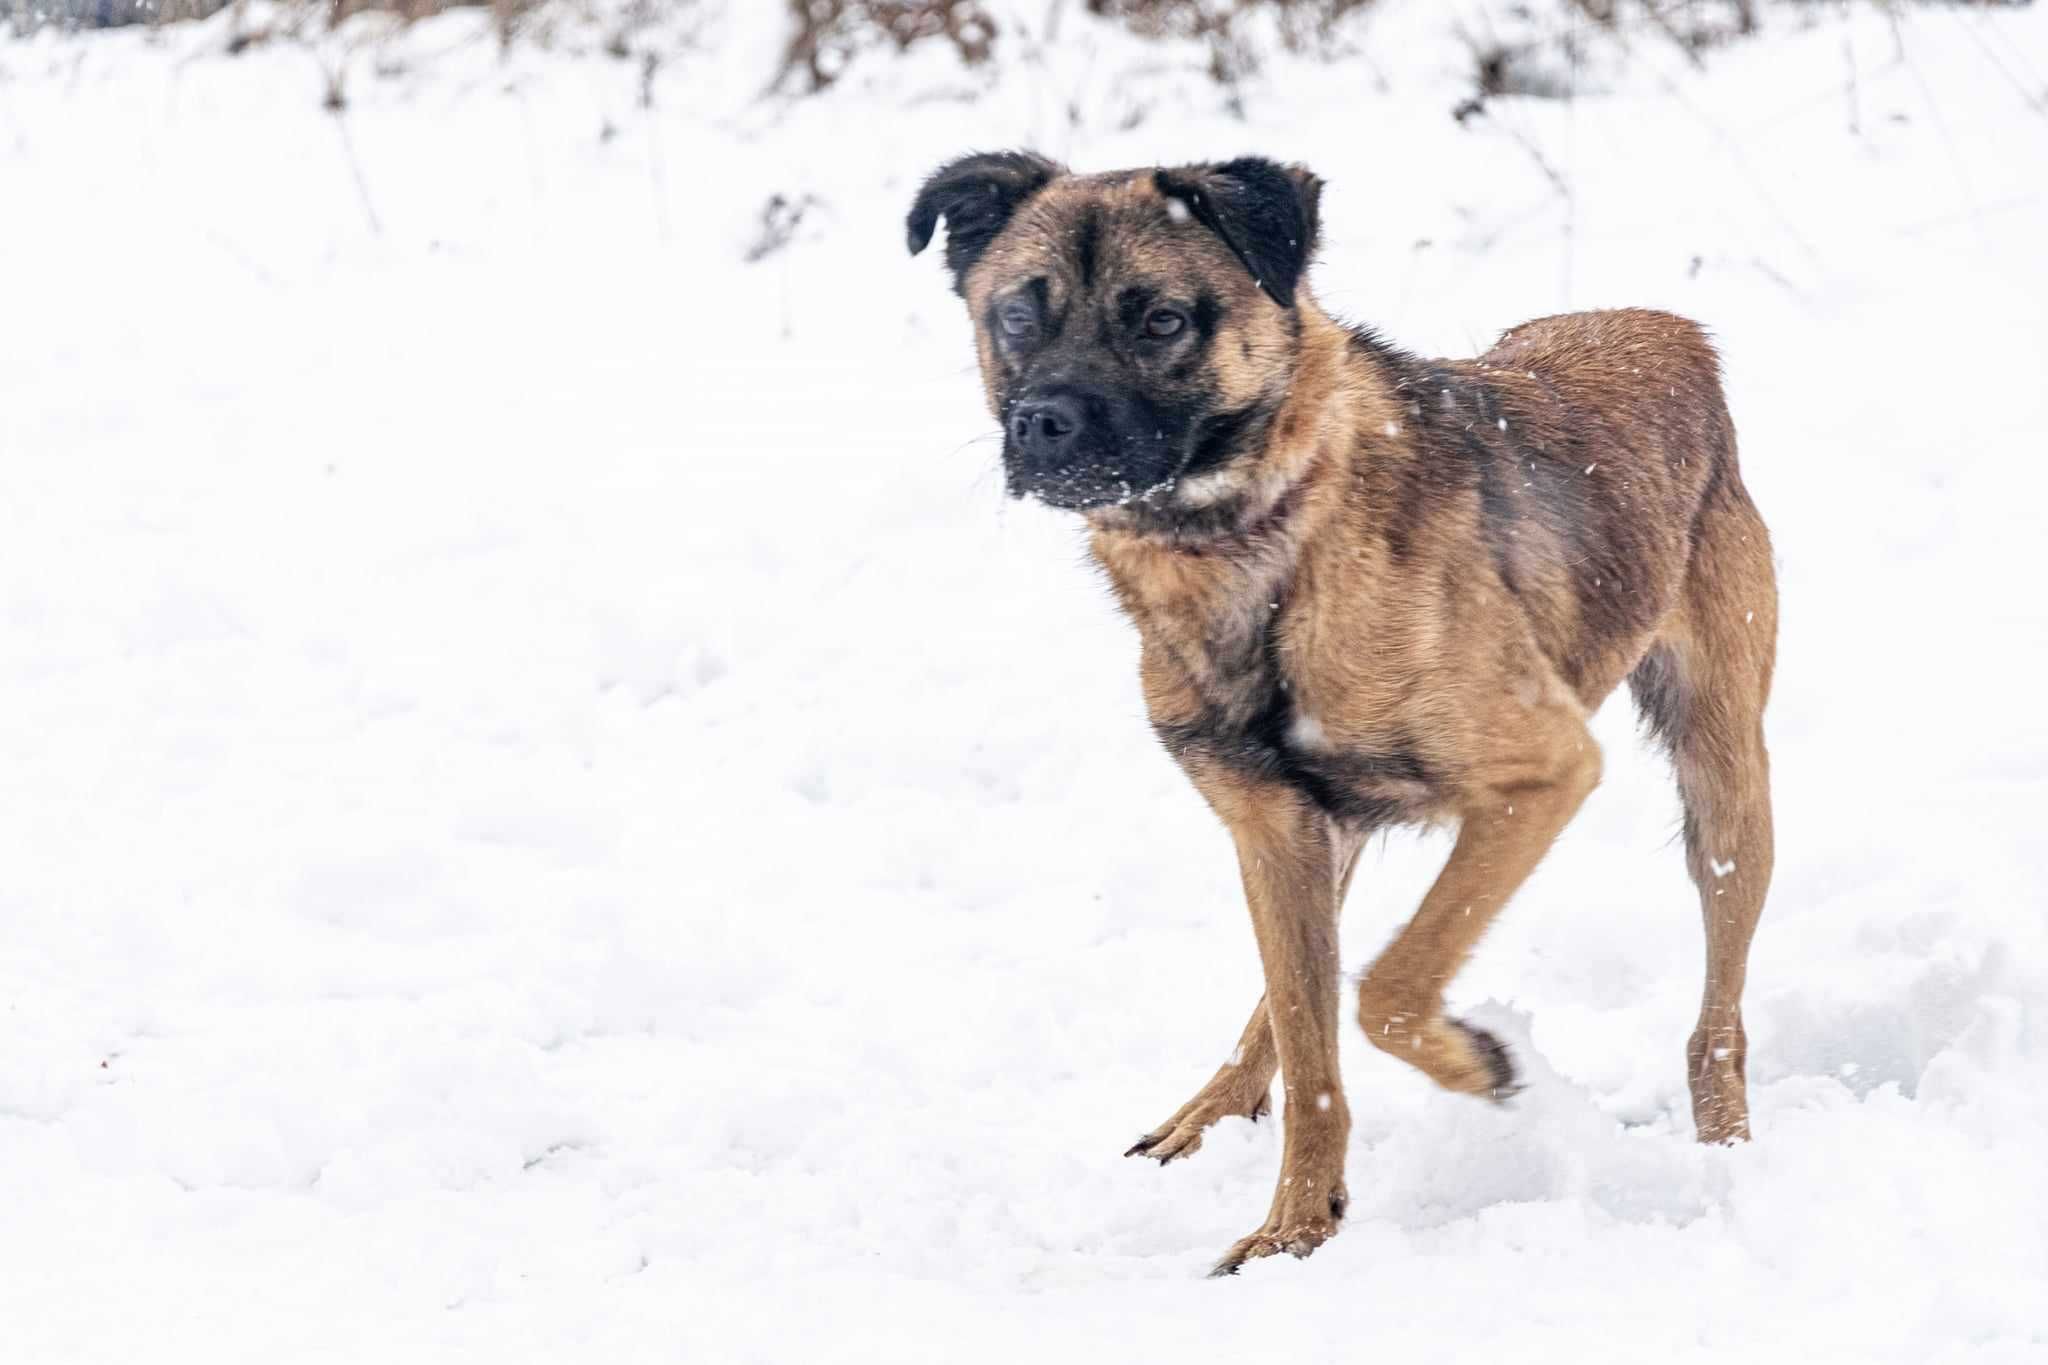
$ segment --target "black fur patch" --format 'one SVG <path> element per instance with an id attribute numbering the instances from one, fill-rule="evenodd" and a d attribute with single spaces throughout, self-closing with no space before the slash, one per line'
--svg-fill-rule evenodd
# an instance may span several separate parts
<path id="1" fill-rule="evenodd" d="M 1383 789 L 1390 783 L 1410 785 L 1427 783 L 1427 771 L 1413 754 L 1401 751 L 1385 754 L 1343 752 L 1310 757 L 1285 744 L 1286 721 L 1275 721 L 1279 713 L 1263 713 L 1250 726 L 1234 731 L 1202 722 L 1161 727 L 1157 733 L 1171 754 L 1203 756 L 1259 780 L 1293 787 L 1322 812 L 1369 831 L 1413 817 L 1422 803 L 1407 794 L 1392 794 Z"/>
<path id="2" fill-rule="evenodd" d="M 1102 229 L 1101 214 L 1091 209 L 1082 215 L 1076 231 L 1074 253 L 1081 287 L 1084 291 L 1093 287 L 1097 267 Z"/>
<path id="3" fill-rule="evenodd" d="M 1399 470 L 1400 485 L 1394 492 L 1394 505 L 1384 524 L 1389 550 L 1396 561 L 1407 561 L 1424 522 L 1440 514 L 1446 500 L 1474 491 L 1483 462 L 1467 454 L 1463 459 L 1448 458 L 1444 447 L 1459 449 L 1463 442 L 1446 439 L 1458 429 L 1440 420 L 1439 408 L 1450 395 L 1451 375 L 1428 366 L 1405 367 L 1394 385 L 1395 395 L 1407 405 L 1403 420 L 1420 450 L 1420 458 L 1405 462 Z M 1362 438 L 1371 441 L 1374 434 L 1368 433 Z"/>
<path id="4" fill-rule="evenodd" d="M 1063 318 L 1053 316 L 1051 311 L 1049 281 L 1041 275 L 1032 277 L 1025 287 L 1036 309 L 1042 334 L 1048 340 L 1056 338 L 1063 323 Z"/>
<path id="5" fill-rule="evenodd" d="M 946 261 L 953 273 L 955 293 L 964 293 L 964 276 L 1011 219 L 1019 205 L 1064 171 L 1055 162 L 1031 152 L 971 154 L 943 165 L 925 181 L 906 218 L 907 245 L 912 255 L 920 253 L 929 243 L 942 216 L 947 226 Z"/>
<path id="6" fill-rule="evenodd" d="M 1221 238 L 1267 294 L 1283 307 L 1292 309 L 1295 291 L 1316 246 L 1319 227 L 1318 210 L 1322 181 L 1304 170 L 1289 169 L 1262 158 L 1242 158 L 1231 162 L 1155 172 L 1154 183 L 1159 192 L 1185 204 L 1195 219 Z"/>
<path id="7" fill-rule="evenodd" d="M 1279 402 L 1262 399 L 1242 408 L 1209 416 L 1197 425 L 1193 448 L 1178 477 L 1193 477 L 1220 468 L 1244 450 L 1259 448 L 1278 410 Z"/>
<path id="8" fill-rule="evenodd" d="M 1676 656 L 1669 646 L 1660 643 L 1652 646 L 1629 676 L 1629 686 L 1640 716 L 1654 737 L 1670 752 L 1675 753 L 1684 743 L 1688 733 L 1691 705 L 1690 688 Z"/>
<path id="9" fill-rule="evenodd" d="M 1710 506 L 1719 495 L 1724 475 L 1724 460 L 1717 450 L 1710 466 L 1707 479 L 1702 488 L 1694 514 L 1688 525 L 1688 562 L 1696 554 L 1700 540 L 1700 526 Z"/>
<path id="10" fill-rule="evenodd" d="M 1117 321 L 1126 336 L 1135 334 L 1153 302 L 1154 294 L 1150 289 L 1136 285 L 1128 285 L 1119 290 L 1115 297 L 1115 311 Z"/>
<path id="11" fill-rule="evenodd" d="M 1466 1035 L 1488 1069 L 1490 1085 L 1487 1098 L 1501 1103 L 1522 1090 L 1510 1051 L 1506 1044 L 1491 1032 L 1455 1018 L 1445 1020 Z"/>
<path id="12" fill-rule="evenodd" d="M 1347 328 L 1352 349 L 1368 358 L 1389 378 L 1397 379 L 1414 369 L 1419 363 L 1413 355 L 1388 342 L 1370 327 L 1362 324 L 1350 324 Z"/>
<path id="13" fill-rule="evenodd" d="M 1383 523 L 1389 551 L 1396 561 L 1407 561 L 1424 526 L 1465 498 L 1475 505 L 1497 579 L 1509 592 L 1520 594 L 1538 568 L 1561 567 L 1570 577 L 1584 634 L 1573 644 L 1571 628 L 1561 619 L 1549 636 L 1561 655 L 1552 659 L 1568 683 L 1578 686 L 1589 663 L 1608 642 L 1635 637 L 1652 626 L 1661 603 L 1642 581 L 1644 521 L 1629 516 L 1627 504 L 1610 484 L 1622 468 L 1603 471 L 1589 452 L 1615 442 L 1592 416 L 1576 412 L 1548 387 L 1533 397 L 1526 386 L 1493 384 L 1469 371 L 1414 359 L 1381 343 L 1367 331 L 1353 330 L 1353 348 L 1370 356 L 1392 380 L 1394 395 L 1402 403 L 1405 434 L 1418 453 L 1375 493 L 1391 503 Z"/>
<path id="14" fill-rule="evenodd" d="M 1498 450 L 1488 436 L 1497 431 L 1496 407 L 1489 390 L 1482 385 L 1461 385 L 1444 391 L 1448 403 L 1443 414 L 1462 452 L 1471 463 L 1476 478 L 1484 535 L 1501 581 L 1510 593 L 1520 593 L 1512 549 L 1521 509 L 1508 490 L 1506 478 L 1499 466 L 1500 458 L 1512 452 Z"/>
<path id="15" fill-rule="evenodd" d="M 1199 692 L 1220 694 L 1193 723 L 1156 726 L 1161 741 L 1176 758 L 1195 754 L 1255 778 L 1292 787 L 1323 812 L 1360 828 L 1373 829 L 1414 817 L 1426 803 L 1436 778 L 1412 746 L 1402 745 L 1385 751 L 1309 750 L 1296 744 L 1292 733 L 1297 712 L 1280 666 L 1270 623 L 1235 649 L 1214 641 L 1206 652 L 1213 674 L 1195 681 Z"/>

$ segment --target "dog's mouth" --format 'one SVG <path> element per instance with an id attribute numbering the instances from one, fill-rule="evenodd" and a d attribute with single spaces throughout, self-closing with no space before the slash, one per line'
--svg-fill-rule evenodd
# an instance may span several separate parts
<path id="1" fill-rule="evenodd" d="M 1029 497 L 1056 509 L 1080 513 L 1094 531 L 1130 535 L 1185 554 L 1230 554 L 1245 551 L 1283 531 L 1299 511 L 1308 470 L 1277 471 L 1251 455 L 1260 448 L 1274 409 L 1269 402 L 1199 420 L 1187 434 L 1176 437 L 1157 431 L 1117 440 L 1061 469 L 1031 468 L 1007 439 L 1004 451 L 1008 492 L 1015 497 Z"/>
<path id="2" fill-rule="evenodd" d="M 1171 497 L 1176 485 L 1173 476 L 1146 484 L 1109 471 L 1083 469 L 1066 473 L 1036 475 L 1026 480 L 1013 475 L 1009 481 L 1012 496 L 1030 496 L 1047 505 L 1062 510 L 1095 513 L 1103 510 L 1162 504 Z"/>
<path id="3" fill-rule="evenodd" d="M 1239 497 L 1243 485 L 1258 481 L 1247 456 L 1261 447 L 1278 404 L 1263 397 L 1241 408 L 1193 416 L 1174 413 L 1141 399 L 1106 400 L 1081 412 L 1089 421 L 1072 451 L 1039 451 L 1019 443 L 1030 437 L 1006 427 L 1003 455 L 1011 495 L 1032 497 L 1052 507 L 1092 515 L 1106 511 L 1128 511 L 1130 520 L 1160 526 L 1198 521 L 1221 531 L 1233 514 L 1222 505 Z"/>
<path id="4" fill-rule="evenodd" d="M 1189 555 L 1241 553 L 1273 539 L 1291 525 L 1301 508 L 1309 480 L 1304 473 L 1276 491 L 1264 480 L 1253 480 L 1251 484 L 1196 503 L 1176 497 L 1181 487 L 1178 481 L 1168 481 L 1141 498 L 1086 509 L 1087 520 L 1098 531 L 1132 535 Z"/>

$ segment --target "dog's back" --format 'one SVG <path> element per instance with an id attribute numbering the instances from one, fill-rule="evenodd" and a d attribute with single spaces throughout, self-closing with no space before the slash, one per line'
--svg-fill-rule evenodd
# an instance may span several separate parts
<path id="1" fill-rule="evenodd" d="M 1725 482 L 1734 499 L 1746 503 L 1736 472 L 1734 435 L 1713 350 L 1696 323 L 1648 310 L 1616 310 L 1542 318 L 1512 329 L 1476 360 L 1418 360 L 1369 343 L 1401 406 L 1405 459 L 1372 476 L 1370 493 L 1396 562 L 1410 557 L 1416 541 L 1461 522 L 1450 504 L 1477 502 L 1477 540 L 1491 552 L 1503 602 L 1528 620 L 1538 646 L 1585 705 L 1595 706 L 1627 675 L 1681 595 L 1704 502 Z"/>

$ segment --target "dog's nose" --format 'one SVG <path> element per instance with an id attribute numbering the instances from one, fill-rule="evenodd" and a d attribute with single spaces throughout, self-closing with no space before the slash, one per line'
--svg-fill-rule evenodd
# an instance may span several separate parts
<path id="1" fill-rule="evenodd" d="M 1065 465 L 1075 449 L 1082 422 L 1081 405 L 1074 399 L 1063 395 L 1020 402 L 1012 408 L 1009 419 L 1010 435 L 1017 448 L 1031 465 L 1043 470 L 1056 470 Z"/>

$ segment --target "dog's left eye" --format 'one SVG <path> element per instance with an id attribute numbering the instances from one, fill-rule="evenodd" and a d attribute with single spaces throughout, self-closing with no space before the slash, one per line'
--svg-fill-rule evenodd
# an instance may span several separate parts
<path id="1" fill-rule="evenodd" d="M 1147 336 L 1157 339 L 1170 338 L 1180 333 L 1186 325 L 1186 318 L 1178 312 L 1170 309 L 1158 309 L 1149 314 L 1145 320 L 1144 329 Z"/>
<path id="2" fill-rule="evenodd" d="M 999 324 L 1003 332 L 1011 338 L 1020 338 L 1030 333 L 1037 326 L 1036 311 L 1027 304 L 1017 303 L 1004 308 L 999 315 Z"/>

